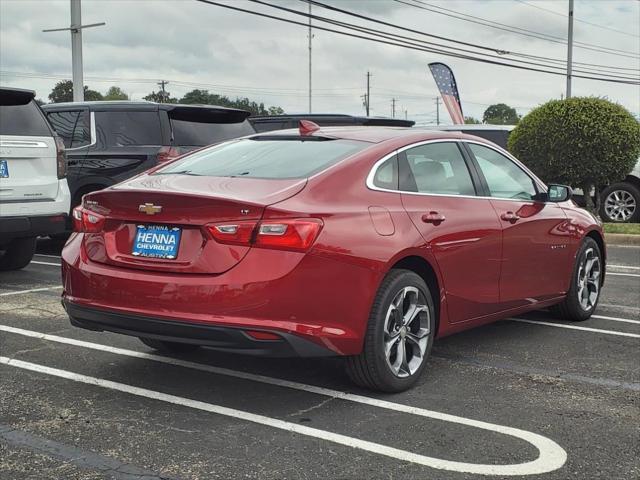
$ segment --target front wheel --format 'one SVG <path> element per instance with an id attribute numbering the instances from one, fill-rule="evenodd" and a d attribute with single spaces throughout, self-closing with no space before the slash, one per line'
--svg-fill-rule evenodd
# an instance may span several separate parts
<path id="1" fill-rule="evenodd" d="M 583 321 L 589 319 L 595 310 L 598 303 L 601 289 L 601 278 L 604 266 L 600 249 L 594 238 L 586 237 L 583 242 L 576 257 L 570 288 L 563 302 L 551 308 L 551 312 L 559 319 L 573 321 Z"/>
<path id="2" fill-rule="evenodd" d="M 37 241 L 36 237 L 29 237 L 27 238 L 18 238 L 13 240 L 5 247 L 3 247 L 5 253 L 0 253 L 0 271 L 17 270 L 26 267 L 31 261 L 36 251 L 36 245 Z"/>
<path id="3" fill-rule="evenodd" d="M 628 182 L 623 182 L 609 186 L 602 192 L 601 197 L 600 216 L 606 222 L 614 222 L 618 223 L 631 222 L 640 222 L 640 189 Z"/>
<path id="4" fill-rule="evenodd" d="M 435 331 L 435 311 L 431 293 L 423 279 L 411 270 L 394 269 L 386 276 L 377 293 L 371 310 L 362 353 L 346 359 L 347 374 L 358 385 L 369 389 L 390 392 L 400 392 L 413 386 L 417 381 L 424 370 L 433 342 Z"/>

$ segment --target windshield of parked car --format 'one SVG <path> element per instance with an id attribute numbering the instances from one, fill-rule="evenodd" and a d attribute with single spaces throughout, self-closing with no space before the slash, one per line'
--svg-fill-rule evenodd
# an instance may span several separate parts
<path id="1" fill-rule="evenodd" d="M 181 174 L 230 177 L 244 177 L 278 179 L 295 178 L 302 178 L 310 176 L 371 145 L 363 142 L 339 139 L 272 139 L 257 138 L 253 139 L 244 139 L 230 142 L 199 151 L 156 172 L 158 174 Z"/>

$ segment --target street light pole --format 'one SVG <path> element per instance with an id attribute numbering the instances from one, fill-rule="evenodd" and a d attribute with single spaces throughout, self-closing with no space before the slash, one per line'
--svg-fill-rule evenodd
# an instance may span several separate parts
<path id="1" fill-rule="evenodd" d="M 568 47 L 567 54 L 567 68 L 566 91 L 566 97 L 567 99 L 571 97 L 572 66 L 572 58 L 573 36 L 574 4 L 574 0 L 569 0 L 568 25 L 568 41 L 567 43 Z"/>
<path id="2" fill-rule="evenodd" d="M 81 22 L 81 0 L 70 0 L 70 17 L 71 22 L 69 28 L 47 29 L 42 32 L 71 31 L 72 61 L 73 97 L 73 102 L 80 102 L 84 100 L 83 64 L 82 51 L 82 29 L 105 25 L 105 22 L 83 25 Z"/>

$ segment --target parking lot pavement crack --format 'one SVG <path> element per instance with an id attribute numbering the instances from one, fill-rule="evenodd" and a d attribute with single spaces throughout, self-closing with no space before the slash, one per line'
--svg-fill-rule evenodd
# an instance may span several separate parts
<path id="1" fill-rule="evenodd" d="M 47 344 L 44 345 L 36 348 L 24 349 L 16 351 L 11 355 L 10 354 L 10 358 L 14 359 L 18 356 L 28 353 L 40 351 L 45 350 L 50 350 L 52 349 L 51 345 Z"/>
<path id="2" fill-rule="evenodd" d="M 299 410 L 287 416 L 292 417 L 293 417 L 308 413 L 312 411 L 320 408 L 332 401 L 337 397 L 331 397 L 326 399 L 325 399 L 320 402 L 317 404 L 305 409 Z"/>
<path id="3" fill-rule="evenodd" d="M 117 480 L 177 480 L 176 477 L 171 477 L 155 473 L 130 464 L 121 462 L 116 459 L 83 450 L 79 448 L 54 441 L 5 425 L 0 424 L 0 440 L 14 446 L 25 447 L 31 450 L 82 468 L 107 473 Z"/>

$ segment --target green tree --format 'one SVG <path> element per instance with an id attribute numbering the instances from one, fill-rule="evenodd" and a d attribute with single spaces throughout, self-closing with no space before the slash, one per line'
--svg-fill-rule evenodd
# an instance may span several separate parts
<path id="1" fill-rule="evenodd" d="M 116 86 L 111 86 L 108 90 L 104 97 L 104 100 L 129 100 L 128 96 L 121 88 Z"/>
<path id="2" fill-rule="evenodd" d="M 465 116 L 464 119 L 464 123 L 467 124 L 480 124 L 483 123 L 479 120 L 473 117 L 469 116 Z"/>
<path id="3" fill-rule="evenodd" d="M 280 107 L 274 106 L 272 106 L 268 108 L 268 115 L 272 116 L 275 115 L 281 115 L 285 113 L 283 109 Z"/>
<path id="4" fill-rule="evenodd" d="M 515 109 L 503 103 L 500 103 L 489 106 L 485 111 L 483 117 L 483 123 L 499 125 L 514 125 L 518 123 L 520 119 Z"/>
<path id="5" fill-rule="evenodd" d="M 177 99 L 170 96 L 170 93 L 165 91 L 166 92 L 159 91 L 157 92 L 153 91 L 149 94 L 142 98 L 150 102 L 165 103 L 169 103 L 173 104 L 178 103 Z"/>
<path id="6" fill-rule="evenodd" d="M 595 206 L 589 193 L 594 188 L 598 192 L 601 186 L 621 180 L 632 170 L 640 154 L 640 123 L 623 106 L 601 98 L 589 97 L 575 97 L 564 100 L 553 100 L 534 109 L 522 119 L 510 135 L 508 142 L 509 149 L 545 181 L 563 183 L 581 188 L 585 194 L 586 208 L 595 213 L 599 206 L 599 195 L 597 194 Z"/>
<path id="7" fill-rule="evenodd" d="M 73 82 L 69 80 L 64 80 L 57 83 L 52 90 L 48 97 L 52 103 L 71 102 L 73 101 Z M 84 86 L 84 99 L 87 101 L 103 100 L 103 97 L 101 93 L 94 90 L 90 90 L 87 86 Z"/>

